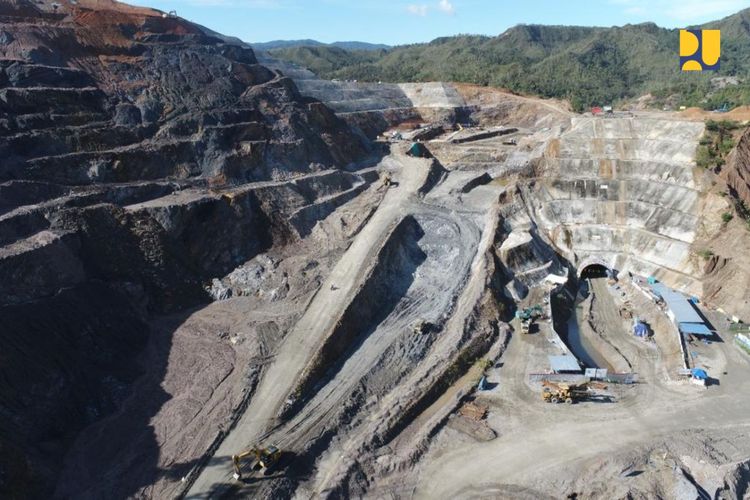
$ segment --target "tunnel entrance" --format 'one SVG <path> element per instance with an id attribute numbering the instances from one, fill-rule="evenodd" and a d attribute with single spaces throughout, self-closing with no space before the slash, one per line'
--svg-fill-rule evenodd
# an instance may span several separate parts
<path id="1" fill-rule="evenodd" d="M 607 267 L 601 264 L 590 264 L 580 271 L 580 275 L 581 279 L 602 278 L 608 277 L 611 272 Z"/>

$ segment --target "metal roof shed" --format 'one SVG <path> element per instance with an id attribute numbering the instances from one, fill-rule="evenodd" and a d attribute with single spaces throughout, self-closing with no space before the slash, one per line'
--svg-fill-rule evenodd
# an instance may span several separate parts
<path id="1" fill-rule="evenodd" d="M 572 355 L 568 354 L 569 355 L 548 356 L 548 357 L 552 371 L 556 373 L 581 373 L 582 370 L 576 358 Z"/>
<path id="2" fill-rule="evenodd" d="M 697 312 L 692 304 L 688 301 L 686 297 L 680 293 L 672 290 L 660 283 L 656 283 L 652 285 L 653 291 L 665 301 L 674 318 L 675 323 L 703 323 L 703 320 Z"/>
<path id="3" fill-rule="evenodd" d="M 669 290 L 669 293 L 664 293 L 663 298 L 674 315 L 676 323 L 703 323 L 703 319 L 698 314 L 693 306 L 683 295 Z"/>
<path id="4" fill-rule="evenodd" d="M 666 286 L 661 283 L 655 281 L 651 283 L 651 278 L 649 278 L 649 284 L 650 284 L 653 291 L 657 296 L 662 297 L 662 295 L 665 291 L 669 290 Z"/>
<path id="5" fill-rule="evenodd" d="M 702 323 L 684 323 L 679 323 L 679 328 L 682 333 L 695 335 L 706 336 L 710 336 L 713 334 L 706 325 Z"/>

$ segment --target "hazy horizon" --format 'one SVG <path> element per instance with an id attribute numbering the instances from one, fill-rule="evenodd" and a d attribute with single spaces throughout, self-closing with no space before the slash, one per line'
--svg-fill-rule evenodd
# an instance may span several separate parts
<path id="1" fill-rule="evenodd" d="M 495 36 L 518 24 L 576 25 L 583 26 L 613 26 L 651 22 L 667 28 L 678 28 L 720 19 L 750 6 L 750 2 L 735 0 L 704 2 L 697 0 L 605 0 L 594 5 L 583 0 L 564 2 L 548 0 L 535 0 L 511 5 L 508 1 L 466 0 L 396 1 L 387 3 L 371 0 L 352 2 L 340 0 L 151 0 L 136 0 L 129 3 L 148 6 L 165 11 L 176 10 L 179 16 L 226 35 L 235 36 L 251 44 L 279 40 L 313 39 L 321 42 L 356 41 L 394 45 L 427 42 L 439 37 L 466 33 Z"/>

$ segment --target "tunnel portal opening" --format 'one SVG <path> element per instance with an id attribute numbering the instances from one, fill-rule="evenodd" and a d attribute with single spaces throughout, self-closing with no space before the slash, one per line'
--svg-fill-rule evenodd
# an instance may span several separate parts
<path id="1" fill-rule="evenodd" d="M 602 278 L 607 278 L 613 272 L 608 268 L 601 264 L 590 264 L 580 271 L 580 275 L 581 279 Z"/>

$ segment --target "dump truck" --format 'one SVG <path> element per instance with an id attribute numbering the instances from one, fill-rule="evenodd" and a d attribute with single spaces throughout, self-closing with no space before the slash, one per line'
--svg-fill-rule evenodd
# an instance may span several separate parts
<path id="1" fill-rule="evenodd" d="M 531 322 L 532 321 L 529 317 L 529 319 L 525 319 L 521 320 L 521 332 L 524 334 L 530 334 Z"/>
<path id="2" fill-rule="evenodd" d="M 560 383 L 548 381 L 542 381 L 543 389 L 541 395 L 543 401 L 550 403 L 560 403 L 564 402 L 568 404 L 588 398 L 588 384 L 576 384 Z"/>
<path id="3" fill-rule="evenodd" d="M 521 322 L 521 332 L 524 334 L 528 334 L 531 332 L 534 321 L 534 317 L 529 317 L 531 318 L 522 319 Z"/>
<path id="4" fill-rule="evenodd" d="M 274 466 L 278 461 L 281 456 L 281 452 L 279 448 L 273 444 L 267 447 L 257 446 L 232 456 L 234 471 L 233 478 L 238 481 L 241 481 L 243 477 L 243 470 L 242 463 L 244 459 L 250 458 L 250 471 L 264 471 Z"/>
<path id="5" fill-rule="evenodd" d="M 537 305 L 523 309 L 516 310 L 515 316 L 520 320 L 521 327 L 521 331 L 524 335 L 530 333 L 533 324 L 536 319 L 544 316 L 544 311 L 541 305 Z"/>
<path id="6" fill-rule="evenodd" d="M 541 305 L 536 305 L 524 309 L 516 310 L 515 316 L 520 319 L 523 320 L 542 317 L 544 313 L 544 311 Z"/>

